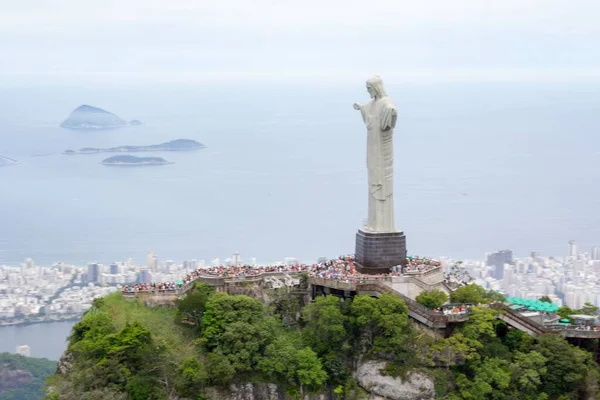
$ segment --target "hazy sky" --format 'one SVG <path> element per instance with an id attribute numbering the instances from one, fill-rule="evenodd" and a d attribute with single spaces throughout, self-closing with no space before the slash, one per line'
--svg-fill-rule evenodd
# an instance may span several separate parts
<path id="1" fill-rule="evenodd" d="M 596 0 L 317 0 L 51 0 L 0 0 L 0 82 L 174 82 L 282 79 L 318 79 L 353 80 L 377 73 L 386 77 L 386 81 L 490 80 L 600 80 L 600 23 L 600 1 Z"/>

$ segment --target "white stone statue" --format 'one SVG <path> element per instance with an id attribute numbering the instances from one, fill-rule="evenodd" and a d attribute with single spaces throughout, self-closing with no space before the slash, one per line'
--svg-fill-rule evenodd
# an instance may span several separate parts
<path id="1" fill-rule="evenodd" d="M 373 232 L 396 232 L 394 225 L 393 200 L 393 131 L 397 118 L 397 110 L 391 98 L 387 96 L 380 76 L 374 76 L 365 83 L 372 100 L 365 104 L 354 103 L 355 110 L 360 110 L 368 131 L 367 138 L 367 160 L 369 193 L 368 206 L 368 221 L 363 230 Z"/>

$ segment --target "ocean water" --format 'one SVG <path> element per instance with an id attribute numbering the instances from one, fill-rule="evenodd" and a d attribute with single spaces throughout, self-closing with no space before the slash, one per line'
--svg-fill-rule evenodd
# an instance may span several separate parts
<path id="1" fill-rule="evenodd" d="M 30 346 L 30 357 L 45 358 L 52 360 L 58 360 L 67 347 L 67 339 L 71 332 L 71 328 L 76 323 L 73 321 L 62 321 L 60 322 L 54 322 L 25 325 L 11 326 L 0 326 L 0 353 L 4 352 L 15 353 L 17 346 L 26 345 Z"/>
<path id="2" fill-rule="evenodd" d="M 132 257 L 141 264 L 150 249 L 162 260 L 227 258 L 234 250 L 265 263 L 291 256 L 307 261 L 354 251 L 354 235 L 366 216 L 367 198 L 365 155 L 366 129 L 351 103 L 368 101 L 361 82 L 354 87 L 284 85 L 44 87 L 1 88 L 0 93 L 0 154 L 18 160 L 20 164 L 0 169 L 0 264 L 16 265 L 31 256 L 39 265 L 59 261 L 81 264 L 91 261 L 107 263 Z M 547 255 L 567 254 L 567 241 L 575 239 L 583 249 L 600 244 L 600 112 L 600 84 L 451 84 L 389 86 L 400 113 L 395 133 L 395 202 L 396 226 L 407 234 L 409 254 L 481 259 L 485 252 L 509 247 L 519 256 L 534 250 Z M 200 151 L 156 154 L 176 163 L 159 167 L 117 168 L 98 164 L 107 154 L 68 156 L 59 154 L 66 149 L 153 144 L 179 138 L 195 139 L 208 147 Z M 145 125 L 104 132 L 77 132 L 57 127 L 72 110 L 83 103 L 98 106 L 127 119 L 140 119 Z"/>

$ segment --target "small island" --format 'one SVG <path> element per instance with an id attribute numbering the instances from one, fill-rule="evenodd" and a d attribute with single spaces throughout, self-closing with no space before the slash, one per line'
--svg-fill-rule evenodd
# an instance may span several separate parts
<path id="1" fill-rule="evenodd" d="M 77 151 L 71 150 L 66 150 L 63 154 L 69 155 L 84 154 L 106 153 L 127 152 L 138 152 L 161 151 L 185 151 L 196 150 L 206 148 L 203 144 L 193 140 L 187 139 L 179 139 L 155 145 L 139 146 L 132 146 L 128 145 L 103 149 L 101 148 L 83 148 Z"/>
<path id="2" fill-rule="evenodd" d="M 128 122 L 112 113 L 97 107 L 86 105 L 83 105 L 73 110 L 66 120 L 61 123 L 60 127 L 75 130 L 97 130 L 114 129 L 134 125 L 141 125 L 141 121 L 135 120 Z"/>
<path id="3" fill-rule="evenodd" d="M 17 161 L 7 157 L 0 156 L 0 167 L 12 165 L 19 163 Z"/>
<path id="4" fill-rule="evenodd" d="M 161 165 L 174 164 L 160 157 L 140 157 L 128 155 L 116 155 L 118 156 L 113 156 L 106 159 L 101 162 L 102 165 L 111 166 L 156 166 Z"/>

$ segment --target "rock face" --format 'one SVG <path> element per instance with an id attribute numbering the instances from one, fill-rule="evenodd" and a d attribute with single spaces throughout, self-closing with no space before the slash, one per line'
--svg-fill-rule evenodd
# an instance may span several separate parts
<path id="1" fill-rule="evenodd" d="M 364 363 L 359 366 L 355 373 L 355 377 L 359 385 L 366 391 L 371 393 L 370 399 L 375 400 L 433 400 L 435 396 L 434 380 L 427 375 L 417 372 L 409 372 L 405 379 L 384 375 L 380 372 L 385 369 L 386 363 L 382 362 L 369 361 Z"/>
<path id="2" fill-rule="evenodd" d="M 57 366 L 56 373 L 61 375 L 65 375 L 71 372 L 72 371 L 72 367 L 73 361 L 71 353 L 67 351 L 65 351 L 61 356 L 58 362 L 57 361 Z"/>
<path id="3" fill-rule="evenodd" d="M 99 108 L 87 105 L 82 105 L 74 110 L 60 126 L 64 128 L 78 130 L 92 130 L 113 129 L 133 125 L 138 125 L 142 123 L 136 120 L 135 122 L 130 123 L 107 111 Z"/>
<path id="4" fill-rule="evenodd" d="M 0 365 L 0 394 L 6 389 L 17 388 L 24 386 L 32 381 L 32 375 L 29 371 L 21 370 L 10 370 Z"/>

